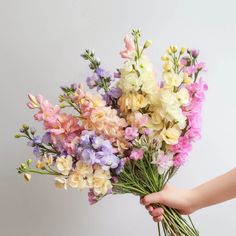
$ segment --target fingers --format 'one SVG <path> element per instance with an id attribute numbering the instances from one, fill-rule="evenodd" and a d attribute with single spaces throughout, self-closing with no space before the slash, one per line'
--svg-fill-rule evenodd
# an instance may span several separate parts
<path id="1" fill-rule="evenodd" d="M 154 209 L 150 212 L 149 212 L 152 217 L 155 218 L 161 217 L 164 213 L 164 210 L 161 208 L 158 208 Z"/>
<path id="2" fill-rule="evenodd" d="M 164 219 L 163 214 L 162 216 L 156 217 L 153 218 L 153 221 L 156 222 L 160 222 Z"/>
<path id="3" fill-rule="evenodd" d="M 160 203 L 161 201 L 161 196 L 160 192 L 158 193 L 154 193 L 147 195 L 142 198 L 141 197 L 140 203 L 146 206 L 151 204 Z"/>

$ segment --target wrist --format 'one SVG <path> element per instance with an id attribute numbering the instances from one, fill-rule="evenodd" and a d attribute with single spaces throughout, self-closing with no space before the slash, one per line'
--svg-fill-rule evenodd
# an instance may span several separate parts
<path id="1" fill-rule="evenodd" d="M 190 189 L 189 192 L 189 204 L 190 212 L 192 213 L 200 209 L 201 208 L 202 208 L 201 200 L 199 190 L 198 188 L 192 188 L 194 189 Z"/>

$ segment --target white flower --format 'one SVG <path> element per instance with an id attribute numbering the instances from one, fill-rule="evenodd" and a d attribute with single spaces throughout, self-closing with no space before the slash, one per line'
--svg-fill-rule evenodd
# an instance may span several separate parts
<path id="1" fill-rule="evenodd" d="M 70 170 L 71 170 L 72 166 L 72 157 L 70 156 L 66 156 L 68 157 L 60 157 L 56 159 L 56 166 L 60 173 L 62 173 L 64 175 L 68 175 Z"/>

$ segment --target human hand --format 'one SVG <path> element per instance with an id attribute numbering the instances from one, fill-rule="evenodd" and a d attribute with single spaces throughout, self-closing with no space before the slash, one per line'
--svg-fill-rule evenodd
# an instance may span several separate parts
<path id="1" fill-rule="evenodd" d="M 164 212 L 163 208 L 160 207 L 156 208 L 153 207 L 153 204 L 159 204 L 167 206 L 173 208 L 177 209 L 181 215 L 182 214 L 187 215 L 192 213 L 196 210 L 193 203 L 194 194 L 192 190 L 187 190 L 179 189 L 171 185 L 167 184 L 163 189 L 162 191 L 154 193 L 147 195 L 142 198 L 141 197 L 140 203 L 144 205 L 149 212 L 155 222 L 159 222 L 163 220 L 163 216 Z"/>

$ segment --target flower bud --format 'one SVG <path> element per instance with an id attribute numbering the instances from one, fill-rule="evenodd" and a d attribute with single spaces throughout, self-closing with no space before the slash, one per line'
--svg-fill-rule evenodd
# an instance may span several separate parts
<path id="1" fill-rule="evenodd" d="M 20 134 L 16 134 L 15 137 L 16 138 L 21 138 L 21 135 Z"/>
<path id="2" fill-rule="evenodd" d="M 63 103 L 61 103 L 59 104 L 60 108 L 65 108 L 67 106 Z"/>
<path id="3" fill-rule="evenodd" d="M 164 65 L 163 63 L 163 69 L 166 71 L 171 71 L 171 65 L 169 63 L 165 63 Z"/>
<path id="4" fill-rule="evenodd" d="M 171 49 L 172 53 L 176 53 L 178 49 L 177 46 L 173 45 L 171 46 L 170 47 L 170 51 Z"/>
<path id="5" fill-rule="evenodd" d="M 29 182 L 31 178 L 31 174 L 27 173 L 24 174 L 24 179 L 28 182 Z"/>
<path id="6" fill-rule="evenodd" d="M 27 162 L 28 167 L 32 162 L 32 159 L 28 159 Z"/>
<path id="7" fill-rule="evenodd" d="M 163 55 L 161 58 L 162 61 L 169 61 L 169 59 L 168 55 Z"/>
<path id="8" fill-rule="evenodd" d="M 21 163 L 20 167 L 23 169 L 26 169 L 27 167 L 25 163 Z"/>
<path id="9" fill-rule="evenodd" d="M 144 45 L 144 49 L 149 48 L 147 47 L 151 46 L 152 42 L 151 40 L 147 40 Z"/>
<path id="10" fill-rule="evenodd" d="M 40 169 L 44 169 L 45 167 L 45 166 L 44 162 L 42 162 L 38 160 L 36 164 L 36 168 Z"/>
<path id="11" fill-rule="evenodd" d="M 181 55 L 185 53 L 186 52 L 186 48 L 182 47 L 180 51 L 180 53 Z"/>
<path id="12" fill-rule="evenodd" d="M 24 125 L 23 123 L 22 128 L 27 131 L 29 128 L 29 126 L 25 124 Z"/>

